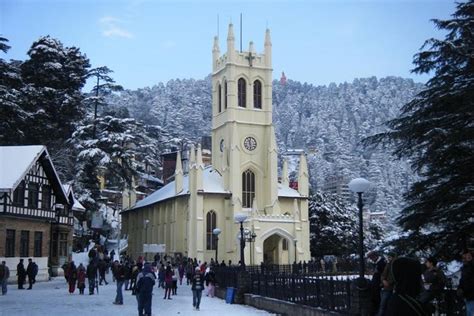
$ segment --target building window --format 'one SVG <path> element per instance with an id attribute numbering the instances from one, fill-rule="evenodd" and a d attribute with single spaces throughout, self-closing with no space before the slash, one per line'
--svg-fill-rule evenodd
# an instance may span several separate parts
<path id="1" fill-rule="evenodd" d="M 20 242 L 20 257 L 28 257 L 29 255 L 29 231 L 21 231 Z"/>
<path id="2" fill-rule="evenodd" d="M 41 203 L 42 209 L 46 210 L 50 210 L 51 208 L 51 189 L 49 185 L 44 185 L 42 186 L 42 190 L 41 199 L 42 197 Z"/>
<path id="3" fill-rule="evenodd" d="M 224 86 L 224 109 L 227 109 L 228 105 L 228 94 L 227 81 L 225 81 Z"/>
<path id="4" fill-rule="evenodd" d="M 282 250 L 287 251 L 288 249 L 288 241 L 285 237 L 282 241 Z"/>
<path id="5" fill-rule="evenodd" d="M 254 108 L 262 109 L 262 85 L 260 81 L 259 80 L 255 80 L 253 85 L 254 89 Z"/>
<path id="6" fill-rule="evenodd" d="M 218 112 L 220 113 L 222 110 L 222 91 L 220 83 L 218 86 Z"/>
<path id="7" fill-rule="evenodd" d="M 252 206 L 253 200 L 255 196 L 255 177 L 254 173 L 250 170 L 246 170 L 242 175 L 242 207 L 245 208 L 251 208 Z"/>
<path id="8" fill-rule="evenodd" d="M 43 236 L 43 232 L 35 232 L 34 235 L 34 257 L 42 257 L 42 246 Z"/>
<path id="9" fill-rule="evenodd" d="M 15 257 L 15 230 L 6 229 L 6 236 L 5 253 L 5 257 Z"/>
<path id="10" fill-rule="evenodd" d="M 69 254 L 67 254 L 68 243 L 67 241 L 68 237 L 68 233 L 60 233 L 59 236 L 59 256 L 61 257 L 65 257 Z"/>
<path id="11" fill-rule="evenodd" d="M 216 213 L 212 210 L 207 213 L 206 218 L 206 249 L 209 250 L 215 250 L 216 248 L 216 244 L 215 239 L 213 233 L 213 231 L 216 227 Z"/>
<path id="12" fill-rule="evenodd" d="M 28 207 L 31 208 L 38 208 L 38 190 L 39 188 L 38 183 L 30 182 L 28 185 Z"/>
<path id="13" fill-rule="evenodd" d="M 14 191 L 13 196 L 13 204 L 17 206 L 24 206 L 25 190 L 25 183 L 26 182 L 22 181 L 21 182 Z"/>
<path id="14" fill-rule="evenodd" d="M 238 81 L 238 106 L 241 107 L 246 107 L 246 83 L 245 79 L 241 78 Z"/>

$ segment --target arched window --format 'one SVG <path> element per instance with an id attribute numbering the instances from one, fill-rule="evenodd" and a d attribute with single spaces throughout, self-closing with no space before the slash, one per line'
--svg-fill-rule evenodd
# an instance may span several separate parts
<path id="1" fill-rule="evenodd" d="M 227 81 L 225 81 L 224 86 L 224 109 L 227 109 L 228 103 L 228 96 Z"/>
<path id="2" fill-rule="evenodd" d="M 241 78 L 238 81 L 238 106 L 241 107 L 246 107 L 246 83 L 245 79 Z"/>
<path id="3" fill-rule="evenodd" d="M 250 208 L 252 207 L 252 203 L 255 196 L 255 177 L 254 173 L 250 170 L 246 170 L 242 175 L 242 207 L 245 208 Z"/>
<path id="4" fill-rule="evenodd" d="M 254 108 L 262 109 L 262 85 L 260 81 L 259 80 L 255 80 L 253 86 L 254 90 L 253 94 L 254 100 Z"/>
<path id="5" fill-rule="evenodd" d="M 220 113 L 222 110 L 222 93 L 221 84 L 219 84 L 218 87 L 218 112 Z"/>
<path id="6" fill-rule="evenodd" d="M 213 231 L 216 227 L 216 213 L 212 210 L 207 213 L 206 218 L 206 249 L 209 250 L 215 250 L 216 248 L 216 242 L 213 233 Z"/>

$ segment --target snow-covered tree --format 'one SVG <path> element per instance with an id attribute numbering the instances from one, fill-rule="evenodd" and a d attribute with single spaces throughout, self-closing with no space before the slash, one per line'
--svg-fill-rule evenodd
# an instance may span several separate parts
<path id="1" fill-rule="evenodd" d="M 20 105 L 23 110 L 29 113 L 28 119 L 22 127 L 25 135 L 21 143 L 26 144 L 41 144 L 46 145 L 60 171 L 62 176 L 68 179 L 71 175 L 68 170 L 71 154 L 64 154 L 67 140 L 71 137 L 76 125 L 85 115 L 85 110 L 82 105 L 83 95 L 81 90 L 85 83 L 89 66 L 89 60 L 75 47 L 66 47 L 58 40 L 45 35 L 34 42 L 28 52 L 29 58 L 21 64 L 21 75 L 23 82 L 20 92 Z"/>
<path id="2" fill-rule="evenodd" d="M 314 195 L 310 196 L 309 203 L 310 235 L 310 248 L 312 256 L 319 256 L 331 254 L 334 255 L 347 255 L 354 252 L 354 249 L 357 249 L 357 220 L 356 211 L 352 208 L 345 207 L 335 195 L 327 195 L 317 191 Z"/>
<path id="3" fill-rule="evenodd" d="M 7 61 L 0 57 L 0 117 L 2 118 L 0 121 L 0 145 L 8 145 L 17 144 L 24 136 L 23 126 L 29 114 L 21 108 L 19 101 L 20 91 L 22 84 L 20 70 L 19 66 L 21 63 L 17 61 Z M 6 54 L 11 47 L 7 44 L 8 39 L 0 36 L 0 51 Z"/>
<path id="4" fill-rule="evenodd" d="M 309 201 L 310 237 L 310 248 L 312 256 L 335 255 L 344 256 L 356 253 L 359 240 L 358 229 L 359 225 L 358 216 L 358 210 L 354 205 L 348 206 L 343 203 L 338 196 L 317 191 L 316 193 L 310 196 Z M 364 246 L 366 251 L 380 246 L 384 236 L 383 229 L 379 222 L 369 223 L 368 228 L 364 233 Z"/>
<path id="5" fill-rule="evenodd" d="M 85 104 L 89 105 L 89 107 L 93 108 L 94 120 L 95 121 L 97 118 L 99 106 L 101 107 L 107 105 L 106 96 L 114 92 L 123 90 L 122 86 L 116 84 L 115 81 L 109 74 L 114 72 L 106 66 L 102 66 L 90 70 L 88 74 L 88 78 L 92 78 L 95 84 L 90 94 L 84 101 Z M 97 137 L 96 136 L 96 127 L 94 122 L 93 130 L 93 138 Z"/>
<path id="6" fill-rule="evenodd" d="M 419 53 L 415 55 L 413 73 L 434 73 L 433 77 L 427 82 L 426 87 L 410 102 L 403 107 L 400 116 L 388 122 L 390 131 L 368 138 L 366 144 L 383 144 L 390 143 L 395 145 L 394 155 L 399 158 L 409 158 L 414 171 L 419 174 L 420 179 L 411 185 L 406 197 L 407 204 L 401 214 L 399 221 L 406 233 L 400 242 L 406 251 L 426 251 L 449 258 L 456 257 L 474 231 L 474 179 L 472 171 L 474 167 L 474 36 L 474 0 L 457 4 L 457 9 L 450 20 L 433 20 L 437 28 L 448 31 L 444 40 L 432 39 L 427 40 Z"/>

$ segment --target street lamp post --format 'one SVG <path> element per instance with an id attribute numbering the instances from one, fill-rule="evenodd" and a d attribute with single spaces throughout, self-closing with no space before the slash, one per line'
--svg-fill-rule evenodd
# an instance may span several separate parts
<path id="1" fill-rule="evenodd" d="M 294 239 L 294 247 L 295 263 L 297 263 L 297 239 Z"/>
<path id="2" fill-rule="evenodd" d="M 148 225 L 150 221 L 147 219 L 145 219 L 144 222 L 145 229 L 145 233 L 144 244 L 149 244 L 147 243 L 148 239 L 147 233 L 148 227 Z M 145 258 L 147 258 L 147 253 L 145 253 Z"/>
<path id="3" fill-rule="evenodd" d="M 247 219 L 247 215 L 243 214 L 236 214 L 234 217 L 235 220 L 240 223 L 240 248 L 241 266 L 244 271 L 245 269 L 245 261 L 244 254 L 245 242 L 244 233 L 243 222 Z"/>
<path id="4" fill-rule="evenodd" d="M 218 264 L 218 236 L 221 232 L 221 229 L 217 228 L 216 227 L 213 231 L 213 235 L 215 236 L 216 245 L 215 262 L 217 266 Z"/>
<path id="5" fill-rule="evenodd" d="M 250 244 L 250 264 L 253 265 L 253 251 L 254 245 L 252 245 L 252 242 L 254 242 L 257 236 L 256 234 L 249 229 L 245 228 L 244 231 L 244 238 L 245 242 L 249 242 Z"/>
<path id="6" fill-rule="evenodd" d="M 364 246 L 363 242 L 364 238 L 363 231 L 363 206 L 362 195 L 370 186 L 370 182 L 363 178 L 357 178 L 350 181 L 348 185 L 350 190 L 358 194 L 358 204 L 357 204 L 359 212 L 359 243 L 358 247 L 359 257 L 359 284 L 362 288 L 365 283 L 365 269 L 364 250 Z"/>

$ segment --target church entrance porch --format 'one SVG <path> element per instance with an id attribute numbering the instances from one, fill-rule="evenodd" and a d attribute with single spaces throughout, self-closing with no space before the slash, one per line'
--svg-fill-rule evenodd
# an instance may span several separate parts
<path id="1" fill-rule="evenodd" d="M 265 264 L 290 264 L 289 257 L 289 242 L 287 238 L 283 237 L 278 234 L 274 234 L 264 240 L 263 245 L 263 258 Z"/>

